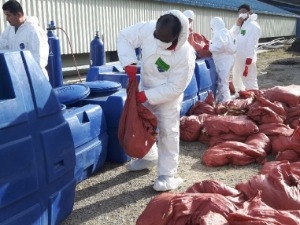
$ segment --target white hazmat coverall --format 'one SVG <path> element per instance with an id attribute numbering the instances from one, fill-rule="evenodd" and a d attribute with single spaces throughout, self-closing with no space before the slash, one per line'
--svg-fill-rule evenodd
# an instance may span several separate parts
<path id="1" fill-rule="evenodd" d="M 234 54 L 236 50 L 236 46 L 232 37 L 229 31 L 225 27 L 223 20 L 219 17 L 214 17 L 211 21 L 211 27 L 213 31 L 213 37 L 211 41 L 210 40 L 209 50 L 212 54 L 213 59 L 216 67 L 216 71 L 218 75 L 218 83 L 216 97 L 216 101 L 223 103 L 232 99 L 230 98 L 229 81 L 229 77 L 234 61 Z"/>
<path id="2" fill-rule="evenodd" d="M 257 69 L 256 65 L 257 57 L 257 51 L 258 43 L 261 32 L 260 25 L 256 22 L 257 16 L 256 14 L 251 14 L 247 20 L 245 20 L 241 27 L 233 26 L 232 31 L 237 35 L 236 40 L 237 50 L 235 56 L 235 62 L 233 68 L 233 84 L 237 93 L 240 91 L 258 89 L 257 76 Z M 247 58 L 252 60 L 251 64 L 248 67 L 248 72 L 247 76 L 244 76 L 243 73 L 245 69 L 246 63 Z"/>
<path id="3" fill-rule="evenodd" d="M 8 25 L 3 32 L 0 37 L 0 50 L 12 50 L 16 51 L 29 50 L 35 60 L 41 67 L 45 76 L 49 79 L 48 74 L 45 67 L 46 67 L 48 63 L 49 47 L 47 35 L 46 31 L 39 27 L 38 23 L 38 19 L 35 17 L 26 17 L 25 22 L 20 26 L 15 33 L 15 27 Z"/>
<path id="4" fill-rule="evenodd" d="M 182 29 L 178 39 L 178 44 L 174 50 L 167 50 L 171 43 L 164 43 L 155 38 L 153 34 L 156 27 L 156 21 L 142 22 L 124 29 L 119 34 L 117 41 L 117 47 L 120 64 L 124 67 L 133 63 L 138 63 L 134 49 L 138 47 L 142 48 L 141 69 L 141 74 L 139 87 L 139 91 L 144 91 L 148 101 L 143 104 L 154 113 L 158 121 L 158 136 L 157 147 L 155 144 L 143 159 L 151 161 L 158 160 L 158 176 L 173 176 L 177 174 L 179 154 L 179 144 L 180 140 L 179 135 L 180 110 L 184 91 L 190 82 L 194 73 L 195 61 L 195 55 L 193 49 L 187 40 L 189 32 L 188 30 L 189 26 L 187 18 L 179 10 L 171 10 L 164 13 L 170 13 L 179 18 L 182 25 Z M 166 69 L 159 68 L 158 61 L 163 61 L 167 67 Z M 173 189 L 169 187 L 158 191 L 164 191 L 168 189 Z"/>

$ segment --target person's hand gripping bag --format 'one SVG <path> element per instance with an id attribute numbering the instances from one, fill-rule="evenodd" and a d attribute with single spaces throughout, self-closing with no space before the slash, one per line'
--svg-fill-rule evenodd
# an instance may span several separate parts
<path id="1" fill-rule="evenodd" d="M 147 108 L 143 105 L 136 102 L 136 96 L 138 88 L 138 83 L 137 79 L 129 79 L 127 87 L 127 98 L 125 102 L 121 117 L 119 122 L 118 135 L 119 142 L 128 156 L 136 158 L 142 158 L 148 153 L 150 149 L 157 140 L 157 119 L 153 113 Z"/>

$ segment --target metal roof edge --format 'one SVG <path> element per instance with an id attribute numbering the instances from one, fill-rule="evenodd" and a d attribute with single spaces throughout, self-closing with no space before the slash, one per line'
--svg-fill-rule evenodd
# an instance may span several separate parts
<path id="1" fill-rule="evenodd" d="M 209 8 L 217 9 L 230 10 L 237 11 L 237 6 L 235 7 L 226 5 L 201 2 L 197 1 L 177 0 L 153 0 L 155 1 L 169 3 L 180 4 L 189 6 L 193 6 Z M 281 11 L 282 12 L 277 12 L 270 10 L 271 11 L 261 10 L 255 8 L 254 7 L 252 11 L 255 13 L 271 15 L 275 15 L 287 17 L 293 17 L 300 18 L 300 16 L 296 14 L 273 5 L 262 2 L 256 1 L 263 5 L 266 5 L 270 7 L 271 8 L 275 8 Z"/>

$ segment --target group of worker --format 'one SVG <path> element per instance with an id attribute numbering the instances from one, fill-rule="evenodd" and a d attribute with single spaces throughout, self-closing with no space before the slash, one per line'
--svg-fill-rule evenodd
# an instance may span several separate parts
<path id="1" fill-rule="evenodd" d="M 244 90 L 258 89 L 256 65 L 257 55 L 257 49 L 259 38 L 261 33 L 259 24 L 256 22 L 257 16 L 256 14 L 252 13 L 250 6 L 247 4 L 243 4 L 238 9 L 238 18 L 235 25 L 230 29 L 226 28 L 223 19 L 219 17 L 215 17 L 211 19 L 210 26 L 213 32 L 213 36 L 209 43 L 204 46 L 205 49 L 211 52 L 215 64 L 218 77 L 216 96 L 216 102 L 221 103 L 225 103 L 238 96 L 239 91 Z M 230 96 L 229 83 L 229 77 L 232 70 L 232 81 L 236 91 L 236 96 Z M 188 18 L 190 25 L 193 21 L 195 16 L 193 10 L 187 10 L 182 13 Z M 191 27 L 190 29 L 190 35 L 193 34 Z"/>
<path id="2" fill-rule="evenodd" d="M 190 11 L 182 12 L 178 10 L 170 10 L 165 12 L 156 21 L 141 22 L 121 30 L 117 38 L 117 50 L 120 63 L 131 78 L 135 78 L 137 71 L 137 65 L 136 48 L 142 48 L 142 57 L 140 61 L 141 69 L 139 88 L 136 98 L 138 103 L 143 104 L 153 112 L 158 122 L 158 139 L 144 158 L 133 160 L 126 166 L 129 171 L 148 169 L 157 165 L 157 178 L 154 183 L 153 188 L 157 191 L 166 191 L 178 188 L 183 181 L 177 174 L 179 159 L 179 146 L 180 140 L 179 133 L 180 111 L 184 91 L 190 82 L 194 73 L 195 61 L 195 51 L 187 40 L 191 32 L 190 23 L 194 18 L 194 13 Z M 257 15 L 252 12 L 249 5 L 243 3 L 238 9 L 238 18 L 235 25 L 229 30 L 225 28 L 223 20 L 219 17 L 212 18 L 211 25 L 213 36 L 209 43 L 204 47 L 211 52 L 216 66 L 216 70 L 219 77 L 217 93 L 217 100 L 222 103 L 230 100 L 228 80 L 231 69 L 233 73 L 233 83 L 236 91 L 252 89 L 258 89 L 256 66 L 256 51 L 260 34 L 260 27 L 256 21 Z M 46 32 L 40 27 L 35 17 L 25 17 L 22 7 L 17 0 L 8 0 L 1 6 L 9 24 L 0 37 L 0 49 L 21 50 L 29 50 L 36 61 L 41 67 L 44 73 L 48 77 L 45 68 L 48 62 L 49 47 Z"/>

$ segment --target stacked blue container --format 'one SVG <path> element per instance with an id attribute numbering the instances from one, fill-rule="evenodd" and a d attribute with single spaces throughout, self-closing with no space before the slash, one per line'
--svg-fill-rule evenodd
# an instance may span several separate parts
<path id="1" fill-rule="evenodd" d="M 107 125 L 108 141 L 107 161 L 118 163 L 124 163 L 130 160 L 130 157 L 126 154 L 124 150 L 120 145 L 118 139 L 118 130 L 120 117 L 124 107 L 125 101 L 127 96 L 126 89 L 123 88 L 118 91 L 108 96 L 100 96 L 100 97 L 92 95 L 85 99 L 81 101 L 81 105 L 92 104 L 100 105 L 103 110 L 105 117 Z"/>
<path id="2" fill-rule="evenodd" d="M 116 63 L 107 64 L 100 66 L 93 66 L 89 68 L 86 78 L 86 81 L 90 81 L 103 80 L 99 78 L 100 73 L 111 72 L 115 70 L 114 67 L 119 65 L 120 63 L 118 62 L 114 62 Z"/>
<path id="3" fill-rule="evenodd" d="M 109 66 L 108 65 L 96 67 L 92 67 L 88 72 L 87 76 L 86 81 L 91 81 L 100 80 L 104 81 L 104 80 L 108 81 L 117 82 L 121 84 L 123 89 L 127 87 L 128 79 L 128 77 L 124 70 L 123 69 L 120 64 L 114 64 Z M 140 78 L 140 76 L 138 73 L 137 76 L 138 82 Z M 139 69 L 141 68 L 138 68 L 138 72 L 139 74 Z"/>
<path id="4" fill-rule="evenodd" d="M 211 89 L 214 94 L 214 96 L 216 96 L 217 86 L 218 74 L 217 74 L 215 65 L 214 61 L 212 57 L 209 57 L 204 59 L 207 67 L 209 70 L 210 75 L 212 83 Z"/>
<path id="5" fill-rule="evenodd" d="M 75 174 L 77 184 L 87 178 L 95 172 L 99 171 L 103 167 L 106 160 L 107 154 L 107 144 L 108 140 L 107 127 L 104 115 L 102 108 L 98 105 L 92 105 L 88 104 L 81 107 L 75 107 L 67 109 L 64 116 L 68 123 L 70 127 L 75 147 L 76 163 L 75 170 L 74 174 Z"/>
<path id="6" fill-rule="evenodd" d="M 185 90 L 184 92 L 184 96 L 183 101 L 181 106 L 180 117 L 187 115 L 187 114 L 189 110 L 198 100 L 198 87 L 196 78 L 195 74 L 194 74 L 188 86 Z"/>
<path id="7" fill-rule="evenodd" d="M 70 129 L 62 114 L 61 107 L 50 85 L 39 66 L 28 51 L 22 52 L 6 52 L 0 53 L 0 87 L 1 106 L 0 111 L 0 163 L 1 167 L 0 174 L 0 224 L 10 225 L 17 224 L 27 225 L 38 224 L 60 224 L 71 212 L 73 208 L 76 182 L 74 176 L 75 159 L 73 142 Z"/>
<path id="8" fill-rule="evenodd" d="M 204 101 L 208 95 L 209 91 L 213 91 L 214 95 L 216 90 L 217 75 L 212 58 L 203 58 L 205 59 L 200 59 L 196 60 L 195 70 L 195 74 L 198 86 L 198 98 L 200 101 Z"/>

